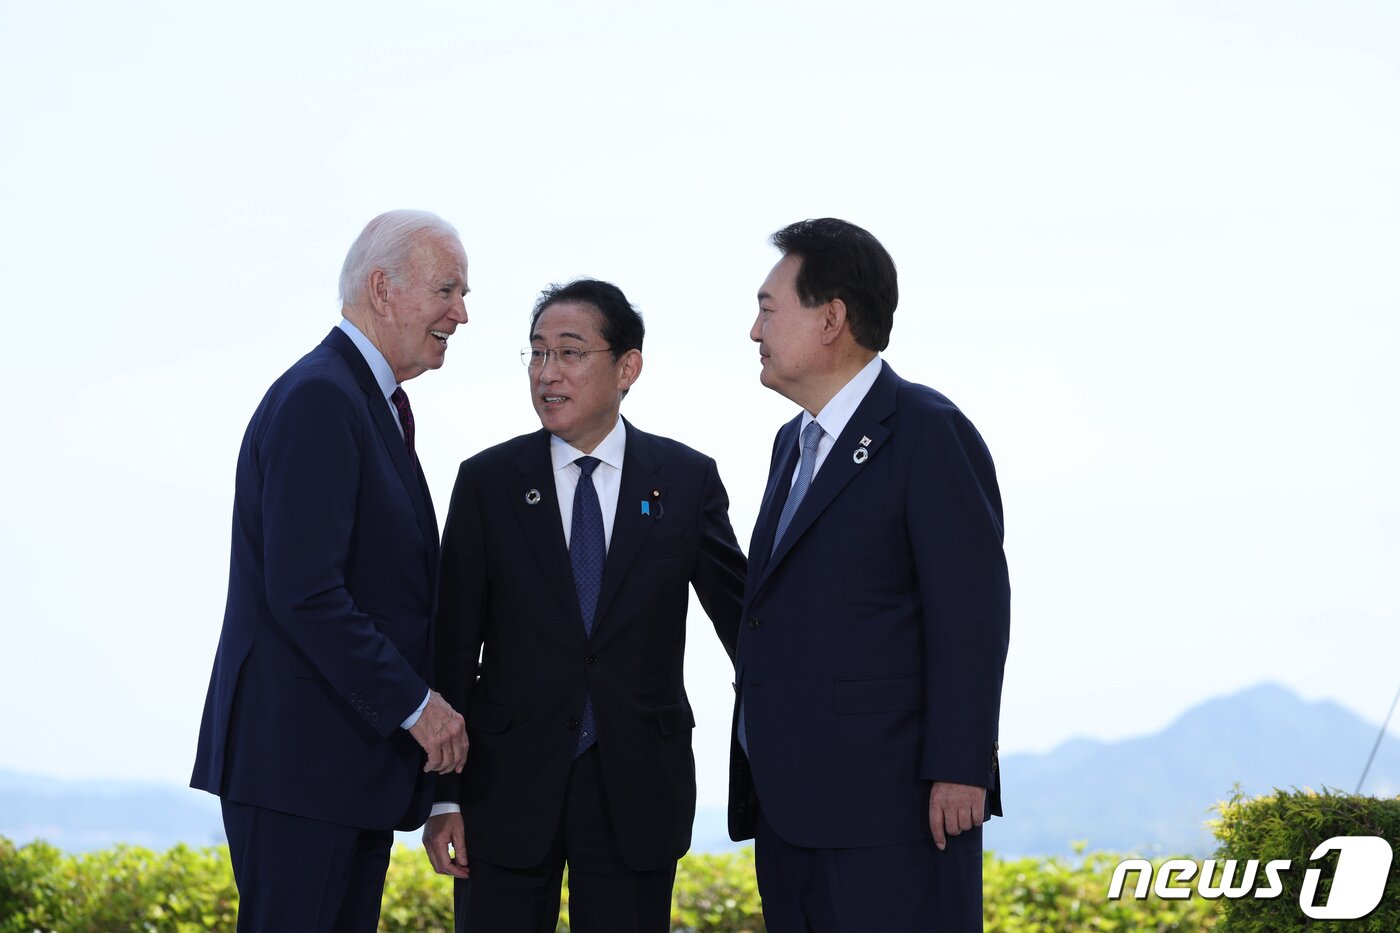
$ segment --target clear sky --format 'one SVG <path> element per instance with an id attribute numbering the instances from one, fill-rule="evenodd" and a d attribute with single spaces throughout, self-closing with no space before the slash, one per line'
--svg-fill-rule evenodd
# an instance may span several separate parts
<path id="1" fill-rule="evenodd" d="M 1197 701 L 1271 679 L 1379 722 L 1400 682 L 1400 440 L 1397 436 L 1400 328 L 1400 8 L 1391 2 L 1039 2 L 393 3 L 0 3 L 0 239 L 9 435 L 1 461 L 3 638 L 0 657 L 0 768 L 64 775 L 186 780 L 225 598 L 234 459 L 247 419 L 269 383 L 336 323 L 338 266 L 364 221 L 390 207 L 426 207 L 459 226 L 470 260 L 469 324 L 453 338 L 445 368 L 411 382 L 421 456 L 442 518 L 460 459 L 536 426 L 518 356 L 532 299 L 545 284 L 587 274 L 618 282 L 648 320 L 644 375 L 623 406 L 638 427 L 681 439 L 717 458 L 741 541 L 747 543 L 763 487 L 773 432 L 796 408 L 759 385 L 757 349 L 747 339 L 758 286 L 777 257 L 765 237 L 795 218 L 836 215 L 871 229 L 897 259 L 903 291 L 887 361 L 903 376 L 943 390 L 978 424 L 999 466 L 1013 586 L 1013 631 L 1000 730 L 1004 751 L 1045 750 L 1076 734 L 1110 739 L 1154 730 Z M 722 804 L 731 674 L 698 606 L 692 610 L 688 689 L 697 711 L 702 804 Z"/>

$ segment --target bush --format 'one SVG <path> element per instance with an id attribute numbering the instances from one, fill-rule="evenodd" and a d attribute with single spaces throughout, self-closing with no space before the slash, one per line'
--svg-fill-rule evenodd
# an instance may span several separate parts
<path id="1" fill-rule="evenodd" d="M 0 836 L 0 933 L 141 931 L 234 931 L 238 899 L 225 847 L 192 849 L 180 845 L 161 854 L 128 845 L 82 855 L 67 855 L 42 841 L 19 847 Z M 1275 900 L 1208 900 L 1196 895 L 1184 900 L 1106 898 L 1118 855 L 1099 852 L 1076 859 L 999 859 L 989 852 L 984 857 L 984 916 L 987 930 L 1003 933 L 1059 933 L 1063 931 L 1205 931 L 1229 933 L 1299 929 L 1306 921 L 1297 904 L 1302 870 L 1285 873 L 1288 891 Z M 1215 831 L 1222 844 L 1217 859 L 1289 859 L 1302 867 L 1317 844 L 1333 835 L 1379 835 L 1391 840 L 1400 838 L 1400 799 L 1384 801 L 1330 794 L 1281 793 L 1254 801 L 1237 795 L 1221 805 Z M 672 930 L 687 933 L 764 933 L 755 878 L 752 847 L 730 855 L 687 855 L 678 867 L 672 910 Z M 450 931 L 452 927 L 452 884 L 434 873 L 418 848 L 398 846 L 392 853 L 381 913 L 381 931 Z M 1383 906 L 1365 920 L 1345 925 L 1349 931 L 1400 930 L 1400 864 L 1393 867 Z M 562 893 L 560 931 L 568 931 L 567 890 Z"/>
<path id="2" fill-rule="evenodd" d="M 671 924 L 673 933 L 759 933 L 765 930 L 754 869 L 754 851 L 751 846 L 729 855 L 690 854 L 683 859 L 678 867 L 673 895 Z"/>
<path id="3" fill-rule="evenodd" d="M 136 929 L 188 933 L 206 930 L 234 930 L 238 897 L 225 849 L 194 849 L 181 845 L 159 854 L 137 847 L 124 846 L 68 857 L 42 841 L 17 849 L 7 840 L 0 839 L 0 933 L 41 930 L 103 933 Z"/>
<path id="4" fill-rule="evenodd" d="M 1347 931 L 1386 933 L 1400 930 L 1400 859 L 1393 860 L 1387 885 L 1379 907 L 1365 918 L 1343 923 L 1310 920 L 1301 911 L 1299 897 L 1309 858 L 1317 846 L 1333 836 L 1380 836 L 1393 844 L 1400 839 L 1400 798 L 1385 799 L 1343 794 L 1334 791 L 1276 790 L 1274 794 L 1248 800 L 1237 789 L 1230 799 L 1216 806 L 1220 816 L 1211 826 L 1220 844 L 1215 859 L 1258 860 L 1262 863 L 1277 859 L 1291 860 L 1291 868 L 1281 875 L 1284 893 L 1273 899 L 1244 898 L 1226 901 L 1224 917 L 1216 930 L 1220 933 L 1272 933 L 1309 928 L 1344 927 Z M 1315 901 L 1324 904 L 1338 857 L 1334 854 L 1312 866 L 1324 869 Z"/>
<path id="5" fill-rule="evenodd" d="M 1219 917 L 1215 902 L 1195 897 L 1179 900 L 1163 900 L 1152 894 L 1140 901 L 1127 898 L 1111 901 L 1106 899 L 1115 866 L 1124 856 L 1096 851 L 1084 857 L 1078 865 L 1061 858 L 1000 861 L 990 853 L 984 853 L 984 929 L 1004 933 L 1059 933 L 1063 931 L 1180 931 L 1193 933 L 1212 929 Z M 1166 858 L 1153 860 L 1154 869 Z"/>

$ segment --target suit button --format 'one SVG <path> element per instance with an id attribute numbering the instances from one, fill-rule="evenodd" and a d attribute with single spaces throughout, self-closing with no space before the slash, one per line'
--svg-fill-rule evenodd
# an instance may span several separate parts
<path id="1" fill-rule="evenodd" d="M 751 617 L 748 622 L 750 629 L 757 629 L 759 626 L 759 620 L 755 617 Z"/>
<path id="2" fill-rule="evenodd" d="M 570 730 L 576 730 L 580 724 L 579 720 L 575 718 L 571 718 L 565 721 L 566 728 Z"/>
<path id="3" fill-rule="evenodd" d="M 591 665 L 597 663 L 598 659 L 596 655 L 590 655 L 585 658 L 586 663 Z"/>
<path id="4" fill-rule="evenodd" d="M 371 713 L 369 717 L 371 722 L 377 723 L 380 717 L 378 713 Z"/>

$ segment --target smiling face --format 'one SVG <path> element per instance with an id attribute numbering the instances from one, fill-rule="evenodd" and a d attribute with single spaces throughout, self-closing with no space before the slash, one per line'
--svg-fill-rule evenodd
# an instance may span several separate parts
<path id="1" fill-rule="evenodd" d="M 370 335 L 391 366 L 396 380 L 401 383 L 444 364 L 448 339 L 459 325 L 468 321 L 464 299 L 467 292 L 467 260 L 460 244 L 454 238 L 424 237 L 413 248 L 399 276 L 395 280 L 378 269 L 371 277 L 371 287 L 375 295 L 374 334 Z"/>
<path id="2" fill-rule="evenodd" d="M 826 319 L 822 308 L 803 307 L 795 285 L 802 260 L 799 255 L 785 255 L 773 268 L 758 292 L 759 312 L 750 333 L 751 339 L 759 344 L 762 384 L 801 405 L 809 393 L 804 391 L 804 383 L 812 381 L 823 370 L 819 363 L 823 346 L 823 329 Z"/>
<path id="3" fill-rule="evenodd" d="M 590 453 L 616 425 L 623 394 L 636 380 L 641 370 L 641 353 L 637 350 L 626 351 L 615 361 L 602 335 L 602 316 L 590 305 L 562 301 L 546 307 L 537 317 L 530 339 L 532 346 L 538 348 L 572 347 L 577 349 L 602 351 L 588 353 L 573 365 L 562 365 L 551 352 L 542 366 L 528 369 L 532 401 L 544 429 L 585 453 Z"/>

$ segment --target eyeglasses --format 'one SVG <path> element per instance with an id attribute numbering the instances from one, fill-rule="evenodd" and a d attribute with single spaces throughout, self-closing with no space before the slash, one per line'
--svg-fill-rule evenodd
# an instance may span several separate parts
<path id="1" fill-rule="evenodd" d="M 523 348 L 520 353 L 522 363 L 529 368 L 534 369 L 542 368 L 545 364 L 546 359 L 552 355 L 554 360 L 559 366 L 567 368 L 576 366 L 582 362 L 587 354 L 611 351 L 611 347 L 592 349 L 583 349 L 575 347 L 555 347 L 551 348 L 537 347 Z"/>

